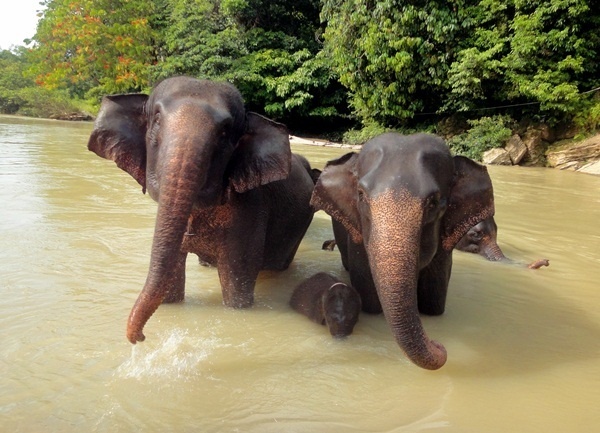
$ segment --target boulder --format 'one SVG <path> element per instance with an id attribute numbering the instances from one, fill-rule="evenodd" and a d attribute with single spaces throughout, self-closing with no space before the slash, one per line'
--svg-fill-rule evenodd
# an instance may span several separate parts
<path id="1" fill-rule="evenodd" d="M 549 150 L 546 155 L 549 166 L 561 169 L 569 169 L 573 170 L 584 171 L 588 173 L 597 171 L 597 166 L 600 162 L 600 135 L 595 136 L 565 148 L 564 146 L 557 146 Z"/>
<path id="2" fill-rule="evenodd" d="M 504 149 L 508 152 L 511 161 L 513 165 L 518 165 L 528 152 L 528 148 L 523 142 L 518 134 L 514 134 L 508 141 Z"/>
<path id="3" fill-rule="evenodd" d="M 484 152 L 482 157 L 482 161 L 484 164 L 501 165 L 512 165 L 511 158 L 509 152 L 502 148 L 495 148 Z"/>
<path id="4" fill-rule="evenodd" d="M 521 138 L 527 148 L 527 152 L 526 156 L 523 160 L 524 165 L 531 166 L 544 166 L 546 162 L 545 153 L 549 143 L 543 140 L 545 133 L 544 129 L 534 128 L 528 128 Z"/>
<path id="5" fill-rule="evenodd" d="M 589 174 L 600 175 L 600 160 L 597 160 L 597 161 L 589 163 L 586 164 L 577 170 L 579 172 L 587 173 Z"/>

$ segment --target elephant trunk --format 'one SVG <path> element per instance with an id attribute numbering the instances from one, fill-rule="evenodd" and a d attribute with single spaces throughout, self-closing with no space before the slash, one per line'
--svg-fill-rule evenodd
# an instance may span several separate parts
<path id="1" fill-rule="evenodd" d="M 507 257 L 503 253 L 499 246 L 494 240 L 490 240 L 488 244 L 483 248 L 481 249 L 480 254 L 484 256 L 487 260 L 492 261 L 498 261 L 507 260 Z"/>
<path id="2" fill-rule="evenodd" d="M 390 326 L 397 342 L 410 360 L 420 367 L 431 370 L 440 369 L 446 362 L 447 354 L 443 345 L 428 338 L 423 328 L 419 315 L 417 299 L 417 289 L 419 270 L 419 255 L 423 209 L 421 205 L 403 206 L 389 202 L 378 205 L 371 203 L 372 221 L 370 237 L 367 248 L 373 276 L 386 320 Z"/>
<path id="3" fill-rule="evenodd" d="M 182 272 L 177 263 L 180 259 L 181 247 L 188 220 L 198 193 L 198 186 L 202 181 L 202 175 L 197 151 L 188 143 L 170 144 L 169 154 L 162 158 L 168 162 L 163 168 L 158 197 L 158 208 L 153 239 L 150 264 L 146 282 L 130 313 L 127 328 L 127 338 L 132 344 L 144 340 L 143 327 L 165 298 L 169 295 L 170 301 L 177 300 L 177 291 L 183 294 L 182 288 L 175 286 L 185 283 L 177 272 Z"/>

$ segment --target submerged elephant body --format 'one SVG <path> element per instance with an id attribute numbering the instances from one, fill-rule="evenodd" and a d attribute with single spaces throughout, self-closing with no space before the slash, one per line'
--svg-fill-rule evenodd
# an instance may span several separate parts
<path id="1" fill-rule="evenodd" d="M 358 320 L 361 307 L 361 301 L 360 296 L 354 288 L 345 284 L 336 278 L 324 272 L 320 272 L 303 281 L 294 289 L 289 303 L 293 309 L 319 324 L 327 326 L 332 336 L 338 338 L 347 336 L 351 334 Z"/>
<path id="2" fill-rule="evenodd" d="M 478 254 L 490 261 L 499 261 L 507 259 L 497 243 L 497 225 L 493 217 L 489 217 L 472 227 L 461 239 L 455 248 L 461 251 Z"/>
<path id="3" fill-rule="evenodd" d="M 411 361 L 423 368 L 438 369 L 446 362 L 446 350 L 441 344 L 428 338 L 420 321 L 419 313 L 438 315 L 444 313 L 447 289 L 452 266 L 452 250 L 464 234 L 472 227 L 494 213 L 492 184 L 486 168 L 464 157 L 452 157 L 442 138 L 426 134 L 405 135 L 386 133 L 367 141 L 358 154 L 351 153 L 328 163 L 318 179 L 311 201 L 314 207 L 326 211 L 332 218 L 335 238 L 344 266 L 349 272 L 352 285 L 361 295 L 363 311 L 374 313 L 383 312 L 399 345 Z"/>
<path id="4" fill-rule="evenodd" d="M 252 306 L 256 279 L 261 269 L 283 270 L 288 267 L 312 219 L 313 211 L 309 203 L 314 184 L 308 162 L 302 157 L 291 154 L 288 131 L 284 126 L 251 112 L 246 112 L 240 92 L 230 84 L 183 77 L 176 77 L 161 81 L 149 96 L 140 94 L 116 95 L 104 98 L 88 144 L 89 149 L 104 158 L 115 161 L 118 167 L 129 173 L 158 204 L 149 270 L 145 284 L 130 314 L 126 335 L 132 343 L 144 340 L 143 326 L 161 303 L 181 301 L 184 297 L 186 255 L 191 252 L 198 255 L 201 261 L 217 267 L 225 305 L 238 308 Z"/>
<path id="5" fill-rule="evenodd" d="M 497 243 L 497 225 L 493 217 L 489 217 L 472 227 L 461 239 L 455 247 L 458 250 L 478 254 L 490 261 L 498 261 L 525 266 L 531 269 L 538 269 L 543 266 L 549 266 L 549 259 L 540 259 L 528 264 L 521 263 L 506 257 Z"/>

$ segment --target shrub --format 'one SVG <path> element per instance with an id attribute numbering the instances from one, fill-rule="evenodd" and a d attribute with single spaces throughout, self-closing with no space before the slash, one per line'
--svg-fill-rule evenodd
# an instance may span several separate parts
<path id="1" fill-rule="evenodd" d="M 21 89 L 18 93 L 19 97 L 22 102 L 17 114 L 27 116 L 45 118 L 62 118 L 74 113 L 79 113 L 80 111 L 78 107 L 69 95 L 67 91 L 50 90 L 39 87 L 29 87 Z"/>
<path id="2" fill-rule="evenodd" d="M 448 140 L 448 144 L 452 152 L 458 155 L 462 155 L 481 162 L 483 153 L 494 148 L 503 147 L 512 134 L 512 130 L 508 127 L 512 121 L 509 116 L 493 116 L 470 120 L 468 122 L 471 127 L 467 132 L 454 136 Z"/>

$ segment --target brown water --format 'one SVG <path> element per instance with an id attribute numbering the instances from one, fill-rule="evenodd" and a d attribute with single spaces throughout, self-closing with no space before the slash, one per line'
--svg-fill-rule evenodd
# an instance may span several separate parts
<path id="1" fill-rule="evenodd" d="M 444 343 L 450 356 L 446 366 L 435 372 L 421 370 L 406 361 L 381 316 L 362 315 L 353 335 L 344 341 L 334 341 L 326 330 L 294 312 L 286 305 L 294 284 L 320 270 L 342 274 L 338 253 L 320 251 L 321 241 L 332 237 L 329 218 L 319 211 L 288 272 L 260 274 L 255 307 L 243 312 L 223 308 L 216 270 L 200 267 L 191 255 L 188 263 L 187 300 L 181 305 L 162 305 L 146 326 L 147 341 L 132 347 L 124 337 L 126 319 L 146 276 L 156 205 L 128 175 L 85 149 L 91 125 L 4 117 L 0 119 L 0 430 L 8 432 L 408 432 L 437 430 L 448 432 L 589 432 L 598 429 L 600 417 L 600 177 L 546 169 L 490 167 L 495 189 L 499 242 L 507 256 L 526 262 L 543 257 L 550 258 L 551 266 L 537 271 L 489 262 L 472 254 L 456 252 L 446 315 L 422 319 L 430 336 Z M 346 151 L 305 146 L 294 147 L 318 168 Z"/>

